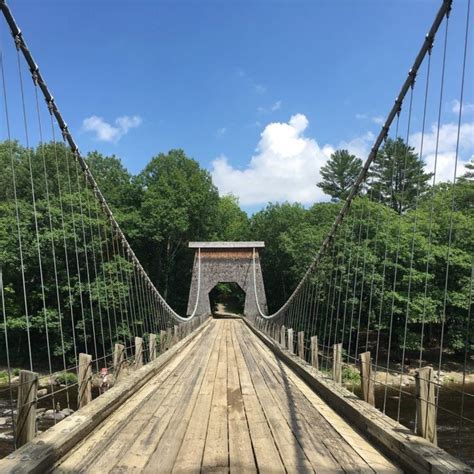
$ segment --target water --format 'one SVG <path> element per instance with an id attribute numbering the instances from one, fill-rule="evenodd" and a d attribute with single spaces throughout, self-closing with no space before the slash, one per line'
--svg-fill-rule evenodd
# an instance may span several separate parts
<path id="1" fill-rule="evenodd" d="M 461 404 L 461 395 L 459 391 L 462 385 L 456 384 L 445 385 L 440 390 L 440 407 L 438 411 L 438 445 L 451 454 L 461 459 L 470 466 L 474 467 L 474 423 L 465 420 L 461 427 L 459 416 Z M 0 387 L 0 420 L 6 419 L 6 423 L 0 426 L 0 458 L 5 456 L 13 450 L 12 426 L 11 417 L 9 413 L 10 397 L 8 390 L 1 390 L 6 387 Z M 413 430 L 415 423 L 415 409 L 414 386 L 402 387 L 403 392 L 401 397 L 400 410 L 400 423 Z M 395 387 L 388 387 L 385 410 L 386 414 L 395 419 L 397 418 L 399 395 L 399 388 Z M 474 383 L 465 384 L 465 392 L 472 396 L 465 396 L 464 405 L 464 416 L 474 421 Z M 375 391 L 376 407 L 382 410 L 386 391 L 383 386 L 377 385 Z M 55 403 L 59 403 L 62 409 L 68 407 L 66 389 L 55 394 Z M 69 407 L 76 411 L 77 387 L 68 388 L 69 396 Z M 53 420 L 39 419 L 38 430 L 43 431 L 55 424 Z M 39 401 L 38 408 L 50 409 L 53 407 L 51 397 Z M 16 390 L 12 394 L 16 401 Z M 355 393 L 361 395 L 356 388 Z"/>
<path id="2" fill-rule="evenodd" d="M 461 422 L 460 417 L 462 398 L 460 391 L 462 387 L 460 384 L 447 384 L 440 388 L 437 422 L 437 429 L 438 445 L 454 456 L 462 460 L 467 464 L 474 468 L 474 423 L 465 420 Z M 416 411 L 415 386 L 402 387 L 399 422 L 413 431 L 415 427 L 415 415 Z M 399 386 L 388 387 L 385 408 L 385 413 L 393 419 L 397 419 L 399 399 Z M 474 382 L 464 385 L 465 394 L 464 401 L 464 417 L 474 421 Z M 378 385 L 375 389 L 375 399 L 376 407 L 383 411 L 385 392 L 385 386 Z M 359 390 L 354 390 L 356 394 L 360 396 Z"/>

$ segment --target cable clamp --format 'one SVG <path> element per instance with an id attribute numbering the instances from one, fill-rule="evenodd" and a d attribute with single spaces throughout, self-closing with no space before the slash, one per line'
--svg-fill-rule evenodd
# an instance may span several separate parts
<path id="1" fill-rule="evenodd" d="M 45 101 L 47 105 L 49 111 L 52 116 L 55 108 L 55 105 L 54 98 L 52 97 L 49 99 L 45 99 Z"/>
<path id="2" fill-rule="evenodd" d="M 16 35 L 14 35 L 14 39 L 15 45 L 17 50 L 20 50 L 22 42 L 23 42 L 22 38 L 22 34 L 20 29 Z"/>
<path id="3" fill-rule="evenodd" d="M 67 124 L 65 123 L 61 130 L 62 136 L 64 141 L 66 141 L 68 136 L 69 136 L 69 132 Z"/>

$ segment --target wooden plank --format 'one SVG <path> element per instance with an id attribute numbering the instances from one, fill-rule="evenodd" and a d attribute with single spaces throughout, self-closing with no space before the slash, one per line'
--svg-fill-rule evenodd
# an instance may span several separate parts
<path id="1" fill-rule="evenodd" d="M 92 391 L 91 393 L 92 385 L 92 356 L 88 354 L 80 353 L 79 355 L 78 388 L 78 407 L 81 408 L 85 407 L 92 399 Z"/>
<path id="2" fill-rule="evenodd" d="M 163 330 L 161 330 L 160 333 L 160 353 L 164 353 L 166 351 L 167 347 L 167 332 Z"/>
<path id="3" fill-rule="evenodd" d="M 312 416 L 309 423 L 295 406 L 295 402 L 298 395 L 298 391 L 286 376 L 281 376 L 281 366 L 274 371 L 270 367 L 269 354 L 261 349 L 255 342 L 252 334 L 246 334 L 247 330 L 243 335 L 249 355 L 258 361 L 258 368 L 264 381 L 272 395 L 285 420 L 297 439 L 314 470 L 330 472 L 344 472 L 339 462 L 345 455 L 343 448 L 350 448 L 345 443 L 343 447 L 328 425 L 320 417 Z M 358 465 L 350 459 L 345 464 L 352 470 L 363 471 L 362 466 L 367 469 L 367 465 L 362 462 Z M 333 456 L 330 448 L 323 442 L 329 437 L 333 450 L 337 448 L 338 460 Z M 311 406 L 305 407 L 311 411 Z"/>
<path id="4" fill-rule="evenodd" d="M 36 431 L 36 404 L 38 381 L 38 375 L 31 371 L 21 369 L 19 376 L 17 408 L 16 430 L 15 431 L 16 446 L 18 447 L 22 446 L 30 441 L 35 437 Z"/>
<path id="5" fill-rule="evenodd" d="M 140 369 L 143 365 L 143 339 L 140 337 L 136 337 L 134 338 L 135 346 L 135 353 L 134 366 L 135 370 L 136 370 Z"/>
<path id="6" fill-rule="evenodd" d="M 343 418 L 334 411 L 291 370 L 286 365 L 279 362 L 275 355 L 271 353 L 270 357 L 265 357 L 265 361 L 272 367 L 275 377 L 279 378 L 278 373 L 280 372 L 286 376 L 298 389 L 293 400 L 295 406 L 303 415 L 313 429 L 322 436 L 324 443 L 331 449 L 336 446 L 334 454 L 346 471 L 360 471 L 354 464 L 358 464 L 362 458 L 375 472 L 396 473 L 402 472 L 395 466 L 346 422 Z M 313 415 L 315 410 L 326 420 L 325 424 L 315 420 Z M 264 351 L 270 351 L 262 341 L 257 341 L 259 348 Z M 333 436 L 335 431 L 347 444 L 341 446 L 341 440 Z M 362 464 L 363 469 L 368 468 Z"/>
<path id="7" fill-rule="evenodd" d="M 232 342 L 231 327 L 235 325 L 235 320 L 231 325 L 227 325 L 226 332 L 226 338 L 228 369 L 227 394 L 229 441 L 229 450 L 230 472 L 249 473 L 257 472 L 247 420 L 240 384 L 239 373 L 237 367 L 236 356 Z M 268 324 L 266 328 L 268 332 Z"/>
<path id="8" fill-rule="evenodd" d="M 113 470 L 117 472 L 156 472 L 158 464 L 161 472 L 171 472 L 187 428 L 204 375 L 216 338 L 217 327 L 214 327 L 207 337 L 201 340 L 201 344 L 192 354 L 188 353 L 185 363 L 187 368 L 183 374 L 173 374 L 174 387 L 171 393 L 163 394 L 157 402 L 150 401 L 142 412 L 142 417 L 133 422 L 139 429 L 126 429 L 122 436 L 125 447 L 120 456 L 120 462 L 116 464 Z"/>
<path id="9" fill-rule="evenodd" d="M 359 354 L 360 366 L 361 382 L 362 396 L 363 400 L 372 405 L 375 406 L 374 383 L 374 377 L 372 373 L 372 362 L 371 355 L 369 351 Z"/>
<path id="10" fill-rule="evenodd" d="M 149 336 L 149 360 L 152 361 L 156 359 L 157 353 L 157 338 L 156 334 L 151 333 Z"/>
<path id="11" fill-rule="evenodd" d="M 416 381 L 416 402 L 417 424 L 417 433 L 425 439 L 436 445 L 437 441 L 436 414 L 436 406 L 434 372 L 433 367 L 424 367 L 417 370 L 415 379 Z"/>
<path id="12" fill-rule="evenodd" d="M 338 343 L 333 345 L 333 355 L 332 378 L 336 383 L 341 384 L 342 382 L 342 343 Z"/>
<path id="13" fill-rule="evenodd" d="M 200 327 L 199 331 L 193 333 L 167 353 L 141 369 L 135 372 L 118 384 L 84 407 L 38 436 L 34 441 L 28 443 L 5 458 L 0 460 L 0 472 L 20 471 L 25 472 L 44 472 L 51 468 L 53 464 L 74 447 L 111 414 L 119 406 L 141 388 L 177 354 L 185 348 L 189 342 L 200 335 L 208 326 L 208 321 L 205 325 Z"/>
<path id="14" fill-rule="evenodd" d="M 312 367 L 275 344 L 271 340 L 255 329 L 247 319 L 242 319 L 259 338 L 293 370 L 316 392 L 323 398 L 326 403 L 344 417 L 355 427 L 361 429 L 367 438 L 388 453 L 406 470 L 427 473 L 470 472 L 469 467 L 459 460 L 420 437 L 415 435 L 408 429 L 380 412 L 376 408 L 364 403 L 345 388 L 324 377 Z"/>
<path id="15" fill-rule="evenodd" d="M 292 355 L 293 353 L 294 355 L 294 330 L 291 328 L 289 328 L 287 332 L 288 334 L 288 349 Z"/>
<path id="16" fill-rule="evenodd" d="M 121 344 L 116 343 L 114 347 L 113 361 L 113 365 L 115 381 L 118 382 L 119 378 L 121 375 L 121 373 L 124 361 L 125 358 L 124 353 L 125 346 Z"/>
<path id="17" fill-rule="evenodd" d="M 236 328 L 244 324 L 240 321 L 232 326 L 232 343 L 239 375 L 242 396 L 253 448 L 258 469 L 261 473 L 271 472 L 275 473 L 286 472 L 271 431 L 253 385 L 248 368 L 246 364 L 240 347 L 237 340 L 236 332 Z"/>
<path id="18" fill-rule="evenodd" d="M 57 465 L 57 472 L 73 472 L 93 470 L 108 471 L 118 463 L 123 455 L 132 458 L 135 453 L 135 445 L 128 446 L 130 443 L 126 433 L 122 436 L 125 431 L 135 429 L 141 433 L 135 440 L 138 444 L 139 438 L 147 434 L 140 424 L 136 423 L 134 419 L 142 417 L 144 412 L 146 420 L 155 419 L 153 413 L 159 409 L 160 404 L 172 391 L 176 382 L 183 379 L 182 375 L 186 376 L 191 369 L 188 358 L 199 345 L 199 341 L 206 337 L 208 331 L 203 331 L 179 353 L 172 357 L 166 366 L 139 391 L 134 394 L 124 405 L 120 407 L 96 430 Z M 164 357 L 168 360 L 173 351 L 168 351 Z M 150 405 L 154 407 L 150 415 Z M 158 363 L 158 359 L 153 363 Z"/>
<path id="19" fill-rule="evenodd" d="M 314 471 L 303 449 L 289 426 L 285 417 L 281 412 L 277 403 L 262 377 L 258 365 L 245 344 L 243 333 L 243 328 L 237 328 L 237 338 L 245 361 L 249 371 L 257 396 L 262 407 L 267 421 L 280 454 L 282 460 L 287 471 L 303 473 Z"/>
<path id="20" fill-rule="evenodd" d="M 317 336 L 312 336 L 311 339 L 311 365 L 317 370 L 319 370 L 318 348 L 318 340 Z"/>
<path id="21" fill-rule="evenodd" d="M 298 355 L 301 359 L 305 360 L 305 356 L 304 337 L 304 333 L 303 331 L 299 331 L 298 334 Z"/>
<path id="22" fill-rule="evenodd" d="M 216 472 L 228 472 L 228 428 L 227 405 L 227 348 L 224 344 L 225 350 L 220 351 L 210 414 L 206 439 L 202 463 L 202 470 Z M 221 323 L 227 324 L 230 320 L 220 320 Z"/>
<path id="23" fill-rule="evenodd" d="M 283 349 L 287 348 L 286 347 L 286 329 L 284 325 L 281 326 L 280 335 L 280 342 Z"/>
<path id="24" fill-rule="evenodd" d="M 201 386 L 194 410 L 189 423 L 182 443 L 173 468 L 173 472 L 177 474 L 184 473 L 199 473 L 204 450 L 211 406 L 214 389 L 214 384 L 218 366 L 219 354 L 224 348 L 225 341 L 223 337 L 223 326 L 219 326 L 219 332 L 216 339 L 213 351 L 211 355 L 203 382 Z"/>

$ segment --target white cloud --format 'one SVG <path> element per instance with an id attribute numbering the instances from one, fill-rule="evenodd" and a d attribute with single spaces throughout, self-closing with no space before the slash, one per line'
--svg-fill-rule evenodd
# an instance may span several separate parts
<path id="1" fill-rule="evenodd" d="M 375 139 L 375 135 L 369 131 L 364 134 L 360 136 L 354 138 L 348 141 L 340 141 L 336 149 L 346 149 L 352 154 L 360 158 L 364 161 L 367 157 L 370 151 L 370 149 Z"/>
<path id="2" fill-rule="evenodd" d="M 363 114 L 358 113 L 354 116 L 359 120 L 369 120 L 375 124 L 379 125 L 383 125 L 385 121 L 384 117 L 379 115 L 375 115 Z"/>
<path id="3" fill-rule="evenodd" d="M 94 115 L 83 120 L 82 129 L 87 132 L 95 133 L 95 138 L 100 141 L 117 143 L 123 135 L 127 134 L 130 129 L 138 127 L 143 122 L 140 116 L 121 116 L 115 119 L 114 125 L 107 122 L 101 117 Z"/>
<path id="4" fill-rule="evenodd" d="M 462 109 L 463 109 L 461 113 L 466 114 L 474 112 L 474 104 L 472 103 L 463 103 Z M 456 99 L 451 102 L 451 109 L 452 113 L 457 114 L 459 114 L 460 108 L 460 101 Z"/>
<path id="5" fill-rule="evenodd" d="M 437 154 L 436 173 L 436 182 L 451 180 L 453 179 L 458 127 L 456 123 L 446 123 L 441 125 L 439 132 L 438 151 L 436 154 L 437 128 L 437 124 L 432 124 L 430 131 L 425 132 L 423 143 L 423 159 L 426 164 L 426 170 L 433 173 Z M 465 170 L 464 165 L 470 158 L 474 151 L 474 122 L 466 122 L 461 125 L 459 132 L 459 144 L 458 159 L 457 176 L 464 174 Z M 420 153 L 422 135 L 420 131 L 411 135 L 409 142 Z"/>
<path id="6" fill-rule="evenodd" d="M 329 147 L 320 147 L 314 139 L 306 137 L 304 133 L 308 125 L 308 119 L 302 114 L 296 114 L 286 123 L 273 122 L 266 126 L 261 135 L 255 154 L 246 168 L 242 170 L 233 167 L 225 156 L 218 157 L 212 164 L 212 176 L 221 194 L 232 193 L 238 195 L 243 205 L 252 205 L 266 203 L 270 201 L 296 201 L 308 204 L 318 200 L 328 199 L 316 185 L 320 180 L 319 168 L 325 163 L 333 149 Z"/>
<path id="7" fill-rule="evenodd" d="M 279 100 L 277 101 L 271 106 L 271 110 L 274 111 L 280 110 L 282 103 L 282 102 L 283 101 Z"/>

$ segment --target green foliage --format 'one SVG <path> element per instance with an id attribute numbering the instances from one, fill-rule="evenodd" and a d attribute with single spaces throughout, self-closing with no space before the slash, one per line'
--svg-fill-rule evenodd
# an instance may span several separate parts
<path id="1" fill-rule="evenodd" d="M 336 150 L 330 157 L 326 164 L 320 168 L 320 173 L 322 177 L 322 181 L 317 184 L 325 193 L 331 196 L 334 201 L 344 200 L 347 196 L 362 168 L 362 160 L 351 154 L 346 150 Z"/>
<path id="2" fill-rule="evenodd" d="M 62 372 L 55 375 L 56 382 L 62 385 L 72 385 L 77 383 L 78 381 L 77 377 L 74 373 L 68 372 Z"/>
<path id="3" fill-rule="evenodd" d="M 343 383 L 348 384 L 350 384 L 359 385 L 361 380 L 360 376 L 360 372 L 355 368 L 349 365 L 343 365 L 342 368 L 342 379 Z"/>
<path id="4" fill-rule="evenodd" d="M 417 199 L 417 195 L 421 196 L 425 195 L 428 190 L 428 182 L 432 175 L 424 172 L 424 163 L 420 159 L 414 148 L 405 144 L 402 138 L 398 137 L 396 140 L 388 138 L 379 151 L 375 160 L 371 168 L 371 182 L 369 189 L 374 200 L 388 204 L 396 211 L 400 213 L 413 208 Z"/>

